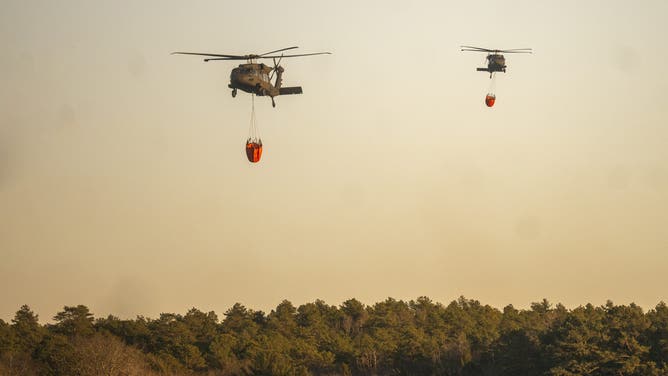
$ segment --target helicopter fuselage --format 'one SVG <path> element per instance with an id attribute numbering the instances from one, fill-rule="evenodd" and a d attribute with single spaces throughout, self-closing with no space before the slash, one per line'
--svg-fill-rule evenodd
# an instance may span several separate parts
<path id="1" fill-rule="evenodd" d="M 231 71 L 229 88 L 241 90 L 245 92 L 255 94 L 259 96 L 263 96 L 267 95 L 272 97 L 280 94 L 278 88 L 276 88 L 271 83 L 269 78 L 272 68 L 264 64 L 249 63 L 247 64 L 242 64 L 235 68 Z"/>
<path id="2" fill-rule="evenodd" d="M 275 107 L 274 97 L 279 95 L 302 94 L 303 92 L 301 87 L 282 87 L 282 75 L 284 70 L 280 65 L 273 68 L 261 63 L 249 63 L 242 64 L 232 70 L 228 87 L 232 89 L 232 96 L 235 97 L 238 89 L 259 96 L 271 96 L 272 104 Z M 274 85 L 271 82 L 270 73 L 275 70 L 276 78 Z"/>
<path id="3" fill-rule="evenodd" d="M 505 57 L 500 54 L 489 54 L 487 57 L 488 64 L 487 68 L 477 68 L 477 71 L 485 71 L 490 73 L 490 77 L 493 72 L 505 72 L 506 70 Z"/>

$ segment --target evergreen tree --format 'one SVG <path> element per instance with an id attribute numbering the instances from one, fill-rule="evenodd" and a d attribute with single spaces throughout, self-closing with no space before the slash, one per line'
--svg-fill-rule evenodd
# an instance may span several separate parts
<path id="1" fill-rule="evenodd" d="M 546 300 L 531 304 L 531 309 L 519 310 L 509 305 L 502 311 L 462 297 L 446 306 L 423 296 L 409 302 L 399 301 L 390 298 L 369 307 L 352 298 L 336 307 L 319 300 L 296 307 L 286 299 L 268 314 L 251 310 L 238 303 L 226 311 L 222 323 L 214 312 L 205 313 L 193 307 L 184 315 L 163 312 L 157 319 L 148 319 L 140 316 L 133 320 L 122 320 L 113 316 L 95 320 L 86 306 L 66 307 L 54 317 L 55 325 L 40 326 L 37 315 L 26 306 L 21 307 L 10 324 L 0 320 L 0 375 L 200 375 L 204 376 L 259 375 L 369 376 L 376 375 L 487 375 L 494 376 L 517 375 L 619 375 L 656 376 L 668 374 L 668 309 L 663 302 L 645 314 L 638 305 L 615 305 L 611 302 L 598 308 L 590 304 L 570 310 L 559 304 L 554 306 Z"/>
<path id="2" fill-rule="evenodd" d="M 668 374 L 668 307 L 665 302 L 660 302 L 656 307 L 647 314 L 650 324 L 647 335 L 650 346 L 650 359 Z"/>
<path id="3" fill-rule="evenodd" d="M 65 306 L 63 310 L 55 315 L 53 319 L 57 323 L 53 326 L 54 332 L 69 336 L 85 336 L 92 335 L 95 331 L 93 325 L 94 320 L 93 315 L 85 305 L 78 305 L 74 307 Z"/>
<path id="4" fill-rule="evenodd" d="M 17 351 L 23 351 L 32 352 L 41 341 L 44 335 L 44 331 L 38 322 L 38 315 L 33 312 L 27 305 L 23 305 L 16 313 L 14 318 L 12 320 L 12 330 Z"/>

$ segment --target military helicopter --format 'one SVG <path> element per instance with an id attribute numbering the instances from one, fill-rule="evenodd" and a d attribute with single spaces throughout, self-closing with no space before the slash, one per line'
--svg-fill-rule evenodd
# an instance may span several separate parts
<path id="1" fill-rule="evenodd" d="M 332 54 L 329 52 L 289 55 L 271 55 L 281 52 L 298 48 L 298 46 L 279 49 L 261 54 L 236 55 L 182 52 L 174 52 L 171 54 L 177 54 L 206 56 L 203 62 L 223 60 L 246 60 L 247 63 L 241 64 L 236 68 L 232 69 L 230 76 L 230 84 L 227 86 L 232 89 L 232 97 L 236 97 L 238 89 L 259 96 L 271 96 L 272 106 L 275 107 L 274 97 L 279 95 L 298 94 L 302 94 L 302 89 L 300 86 L 292 87 L 282 87 L 282 75 L 285 69 L 279 65 L 282 58 L 298 57 L 328 54 Z M 256 62 L 261 59 L 273 59 L 273 67 Z M 272 84 L 271 79 L 276 75 L 276 81 Z"/>
<path id="2" fill-rule="evenodd" d="M 476 47 L 468 46 L 461 46 L 461 51 L 478 52 L 484 52 L 488 53 L 486 58 L 488 63 L 487 68 L 477 68 L 476 71 L 485 71 L 490 73 L 490 80 L 494 72 L 506 72 L 506 66 L 505 59 L 502 53 L 532 53 L 532 48 L 526 48 L 503 50 L 494 50 Z"/>

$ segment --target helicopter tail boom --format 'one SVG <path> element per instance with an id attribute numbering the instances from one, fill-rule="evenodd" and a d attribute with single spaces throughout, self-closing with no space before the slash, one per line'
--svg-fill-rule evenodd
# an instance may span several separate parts
<path id="1" fill-rule="evenodd" d="M 303 93 L 302 87 L 283 87 L 279 88 L 279 95 L 301 94 Z"/>

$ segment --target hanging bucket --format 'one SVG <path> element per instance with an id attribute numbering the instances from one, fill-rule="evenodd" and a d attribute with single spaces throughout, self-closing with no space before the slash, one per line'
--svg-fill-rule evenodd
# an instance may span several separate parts
<path id="1" fill-rule="evenodd" d="M 256 122 L 255 110 L 254 105 L 254 100 L 255 94 L 251 95 L 252 100 L 251 115 L 248 139 L 247 139 L 245 148 L 247 157 L 251 163 L 255 163 L 259 162 L 261 157 L 262 151 L 262 142 L 258 130 Z"/>
<path id="2" fill-rule="evenodd" d="M 494 106 L 495 102 L 495 95 L 493 94 L 487 94 L 485 98 L 485 105 L 486 103 L 487 107 L 490 107 Z"/>
<path id="3" fill-rule="evenodd" d="M 246 153 L 247 157 L 250 162 L 255 163 L 259 162 L 261 157 L 262 151 L 262 143 L 260 139 L 254 140 L 249 138 L 246 143 Z"/>

